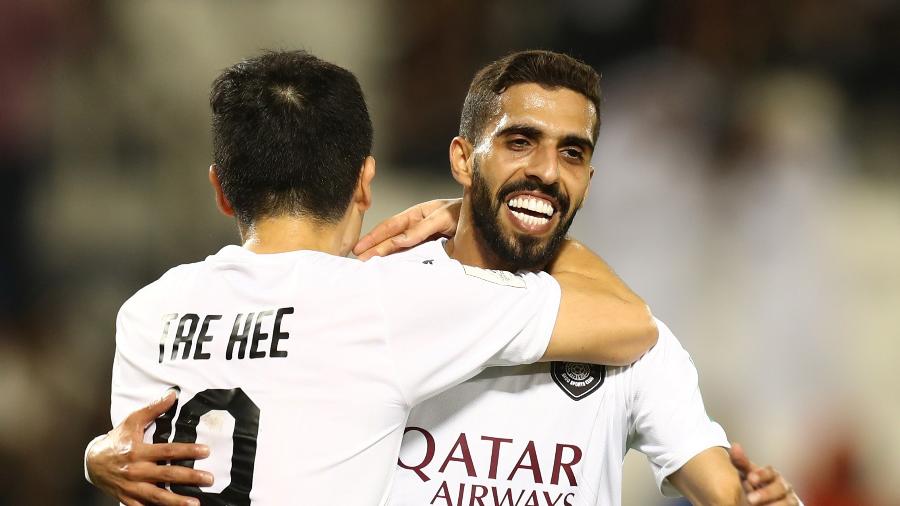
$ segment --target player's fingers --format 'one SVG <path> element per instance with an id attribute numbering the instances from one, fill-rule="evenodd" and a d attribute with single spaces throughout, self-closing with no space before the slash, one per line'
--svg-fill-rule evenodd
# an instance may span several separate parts
<path id="1" fill-rule="evenodd" d="M 790 485 L 782 478 L 779 475 L 777 478 L 768 483 L 764 486 L 755 490 L 748 494 L 747 498 L 751 505 L 755 506 L 762 505 L 770 505 L 782 501 L 787 501 L 793 493 Z"/>
<path id="2" fill-rule="evenodd" d="M 460 205 L 460 199 L 436 199 L 415 205 L 381 222 L 359 240 L 353 249 L 354 254 L 361 258 L 365 255 L 367 259 L 375 254 L 370 253 L 366 255 L 367 251 L 379 244 L 401 234 L 420 221 L 444 208 L 448 209 L 448 214 L 458 216 Z"/>
<path id="3" fill-rule="evenodd" d="M 792 494 L 787 497 L 781 500 L 769 503 L 765 506 L 800 506 L 801 504 L 796 494 Z"/>
<path id="4" fill-rule="evenodd" d="M 213 475 L 208 472 L 180 466 L 168 465 L 170 466 L 161 466 L 158 475 L 160 477 L 153 481 L 171 484 L 176 484 L 200 486 L 207 487 L 213 485 L 214 481 Z"/>
<path id="5" fill-rule="evenodd" d="M 392 242 L 397 246 L 403 248 L 408 248 L 413 247 L 424 242 L 430 238 L 437 235 L 446 235 L 455 229 L 456 221 L 450 212 L 439 210 L 429 215 L 422 220 L 414 224 L 406 231 L 392 238 Z"/>
<path id="6" fill-rule="evenodd" d="M 144 506 L 144 503 L 138 501 L 134 499 L 126 497 L 118 497 L 119 501 L 126 506 Z"/>
<path id="7" fill-rule="evenodd" d="M 742 487 L 744 491 L 744 492 L 748 494 L 754 490 L 754 488 L 746 479 L 742 479 L 741 482 Z"/>
<path id="8" fill-rule="evenodd" d="M 729 450 L 729 456 L 734 467 L 744 476 L 745 476 L 755 469 L 756 466 L 749 460 L 741 444 L 734 442 Z"/>
<path id="9" fill-rule="evenodd" d="M 410 219 L 409 210 L 389 218 L 376 225 L 376 226 L 361 238 L 353 248 L 353 253 L 359 257 L 363 253 L 377 245 L 403 232 L 409 227 L 411 218 Z"/>
<path id="10" fill-rule="evenodd" d="M 152 462 L 168 460 L 197 460 L 209 457 L 209 447 L 203 444 L 187 443 L 158 443 L 154 444 L 139 445 L 135 450 L 135 460 Z"/>
<path id="11" fill-rule="evenodd" d="M 376 256 L 385 256 L 394 253 L 403 249 L 393 242 L 391 238 L 390 238 L 358 254 L 357 258 L 361 260 L 367 260 Z"/>
<path id="12" fill-rule="evenodd" d="M 213 475 L 209 472 L 176 465 L 159 465 L 149 462 L 140 462 L 126 466 L 123 470 L 123 478 L 131 483 L 143 482 L 190 485 L 203 486 L 211 486 L 214 482 Z"/>
<path id="13" fill-rule="evenodd" d="M 159 399 L 133 412 L 127 417 L 123 423 L 124 426 L 143 429 L 157 418 L 163 414 L 173 406 L 177 399 L 177 393 L 174 389 L 170 389 Z"/>
<path id="14" fill-rule="evenodd" d="M 149 483 L 141 483 L 136 489 L 133 495 L 142 501 L 152 504 L 164 506 L 200 506 L 200 501 L 196 498 L 177 495 L 165 489 L 161 488 Z"/>
<path id="15" fill-rule="evenodd" d="M 421 220 L 428 216 L 433 214 L 442 209 L 446 208 L 457 209 L 462 199 L 435 199 L 414 206 L 407 210 L 410 214 L 410 217 L 413 222 Z"/>
<path id="16" fill-rule="evenodd" d="M 778 473 L 770 465 L 762 468 L 757 467 L 747 475 L 747 480 L 756 488 L 767 484 L 779 477 Z"/>

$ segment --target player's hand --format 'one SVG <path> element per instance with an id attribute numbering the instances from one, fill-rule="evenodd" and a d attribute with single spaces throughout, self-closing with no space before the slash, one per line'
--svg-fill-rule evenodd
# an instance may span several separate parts
<path id="1" fill-rule="evenodd" d="M 461 208 L 461 199 L 437 199 L 416 205 L 382 222 L 361 238 L 353 249 L 353 253 L 360 259 L 366 260 L 374 256 L 384 256 L 413 247 L 435 236 L 451 237 L 455 233 Z"/>
<path id="2" fill-rule="evenodd" d="M 159 461 L 176 460 L 196 460 L 205 458 L 210 454 L 207 445 L 181 443 L 147 444 L 143 442 L 144 431 L 155 419 L 167 411 L 177 400 L 176 392 L 170 391 L 166 396 L 132 413 L 119 425 L 91 445 L 86 457 L 86 466 L 91 480 L 97 487 L 127 506 L 140 506 L 152 504 L 171 506 L 199 506 L 200 502 L 196 498 L 180 496 L 159 487 L 155 483 L 168 483 L 203 486 L 213 485 L 213 477 L 211 473 L 178 466 L 158 465 Z"/>
<path id="3" fill-rule="evenodd" d="M 744 490 L 747 494 L 747 501 L 753 506 L 763 505 L 784 506 L 802 506 L 802 503 L 788 482 L 774 469 L 770 466 L 760 467 L 750 461 L 740 444 L 734 442 L 729 453 L 733 465 L 739 472 Z"/>

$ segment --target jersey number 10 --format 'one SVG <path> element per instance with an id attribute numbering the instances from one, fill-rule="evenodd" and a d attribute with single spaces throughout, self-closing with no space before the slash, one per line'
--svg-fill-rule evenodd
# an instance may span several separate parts
<path id="1" fill-rule="evenodd" d="M 240 387 L 233 389 L 208 389 L 200 392 L 183 404 L 176 420 L 177 403 L 157 420 L 153 439 L 153 443 L 167 443 L 172 435 L 173 423 L 174 418 L 174 434 L 171 442 L 186 443 L 194 443 L 197 439 L 197 428 L 202 416 L 214 410 L 227 411 L 236 421 L 232 437 L 233 447 L 230 478 L 230 484 L 219 493 L 202 492 L 198 486 L 172 485 L 171 489 L 174 493 L 198 498 L 203 506 L 250 506 L 251 502 L 249 495 L 252 488 L 259 424 L 260 410 Z M 195 460 L 171 461 L 171 464 L 193 468 Z"/>

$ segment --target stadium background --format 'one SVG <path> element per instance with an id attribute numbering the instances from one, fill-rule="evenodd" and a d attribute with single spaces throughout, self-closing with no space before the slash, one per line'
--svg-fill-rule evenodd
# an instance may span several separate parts
<path id="1" fill-rule="evenodd" d="M 0 3 L 0 213 L 4 221 L 0 271 L 0 505 L 109 504 L 81 479 L 81 450 L 92 435 L 106 430 L 115 310 L 135 289 L 159 276 L 170 265 L 197 260 L 236 238 L 234 226 L 215 211 L 205 174 L 210 158 L 207 92 L 220 69 L 262 48 L 303 48 L 353 70 L 363 83 L 376 125 L 376 202 L 367 224 L 424 199 L 459 194 L 447 172 L 446 151 L 470 77 L 479 66 L 514 49 L 547 48 L 568 52 L 594 65 L 604 76 L 605 105 L 591 197 L 573 232 L 604 255 L 677 333 L 695 359 L 708 409 L 759 462 L 773 463 L 793 481 L 809 505 L 896 505 L 900 503 L 900 135 L 898 66 L 900 10 L 896 1 L 587 0 L 394 1 L 146 1 L 6 0 Z M 641 455 L 626 458 L 625 505 L 663 504 Z"/>

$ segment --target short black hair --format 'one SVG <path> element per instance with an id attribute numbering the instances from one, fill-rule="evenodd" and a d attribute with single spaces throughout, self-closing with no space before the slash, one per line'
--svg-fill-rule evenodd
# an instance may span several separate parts
<path id="1" fill-rule="evenodd" d="M 289 51 L 270 51 L 228 67 L 213 83 L 210 96 L 214 157 L 223 191 L 241 224 L 248 225 L 260 218 L 285 214 L 306 216 L 324 223 L 334 223 L 342 217 L 352 197 L 364 160 L 372 151 L 373 128 L 361 88 L 356 78 L 350 71 L 320 59 L 302 50 Z"/>
<path id="2" fill-rule="evenodd" d="M 600 76 L 592 67 L 567 55 L 545 50 L 527 50 L 510 54 L 485 66 L 477 72 L 472 81 L 462 109 L 459 134 L 473 144 L 477 143 L 487 124 L 499 111 L 500 95 L 513 85 L 525 83 L 535 83 L 551 89 L 566 88 L 582 94 L 592 102 L 596 111 L 596 119 L 593 128 L 593 137 L 596 142 L 600 125 Z"/>

